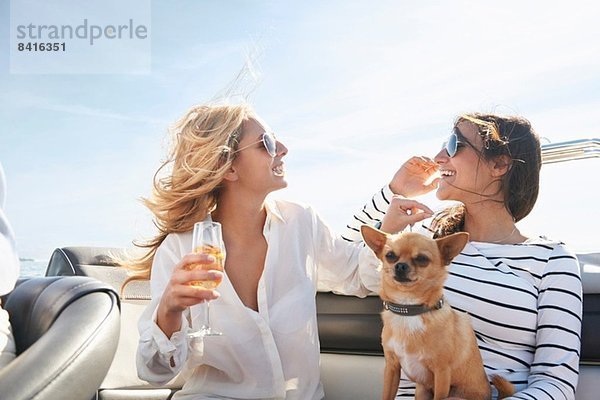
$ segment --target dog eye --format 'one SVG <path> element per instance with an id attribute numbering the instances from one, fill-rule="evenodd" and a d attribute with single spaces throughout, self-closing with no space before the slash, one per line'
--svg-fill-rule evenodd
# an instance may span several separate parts
<path id="1" fill-rule="evenodd" d="M 428 257 L 424 255 L 420 254 L 413 259 L 413 261 L 414 263 L 419 266 L 426 266 L 430 261 Z"/>
<path id="2" fill-rule="evenodd" d="M 386 260 L 391 263 L 397 261 L 398 259 L 398 257 L 394 252 L 390 251 L 385 255 Z"/>

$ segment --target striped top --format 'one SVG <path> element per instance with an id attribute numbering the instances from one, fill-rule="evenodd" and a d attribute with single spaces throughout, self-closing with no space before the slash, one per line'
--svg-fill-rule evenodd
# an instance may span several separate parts
<path id="1" fill-rule="evenodd" d="M 556 399 L 574 399 L 577 384 L 580 353 L 582 313 L 582 288 L 579 267 L 576 257 L 561 243 L 543 238 L 535 238 L 520 244 L 508 245 L 477 242 L 469 242 L 460 254 L 452 262 L 445 288 L 445 295 L 452 308 L 470 314 L 487 375 L 499 374 L 507 378 L 515 385 L 517 392 L 511 399 L 539 400 Z M 359 231 L 361 223 L 372 224 L 381 219 L 393 194 L 386 186 L 354 218 L 344 235 L 345 239 L 351 241 L 362 240 Z M 414 397 L 414 386 L 403 376 L 397 398 L 409 399 Z M 362 262 L 378 264 L 378 260 L 372 254 L 362 257 Z"/>

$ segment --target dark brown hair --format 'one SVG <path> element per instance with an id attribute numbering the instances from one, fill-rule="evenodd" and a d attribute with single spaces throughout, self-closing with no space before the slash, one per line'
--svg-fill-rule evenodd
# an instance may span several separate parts
<path id="1" fill-rule="evenodd" d="M 501 116 L 490 114 L 473 113 L 460 115 L 454 125 L 454 130 L 460 137 L 457 127 L 460 122 L 469 122 L 475 125 L 483 142 L 483 146 L 481 150 L 476 149 L 482 160 L 490 161 L 502 156 L 509 156 L 511 163 L 507 171 L 500 179 L 500 186 L 499 191 L 503 193 L 503 204 L 516 222 L 522 219 L 530 213 L 534 206 L 539 192 L 539 176 L 541 165 L 541 149 L 539 139 L 527 119 L 516 116 Z M 464 230 L 464 219 L 466 210 L 464 206 L 455 206 L 443 211 L 435 217 L 432 228 L 435 237 L 440 237 Z M 492 201 L 497 201 L 490 199 L 484 199 Z"/>

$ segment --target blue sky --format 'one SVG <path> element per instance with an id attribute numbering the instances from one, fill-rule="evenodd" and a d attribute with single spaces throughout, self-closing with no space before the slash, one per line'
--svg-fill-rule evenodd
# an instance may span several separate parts
<path id="1" fill-rule="evenodd" d="M 333 227 L 340 230 L 353 213 L 376 191 L 411 154 L 435 154 L 458 113 L 469 111 L 516 113 L 529 118 L 540 135 L 551 141 L 600 136 L 600 7 L 596 2 L 448 1 L 318 1 L 296 2 L 256 1 L 151 1 L 151 70 L 144 74 L 10 74 L 9 69 L 9 0 L 1 1 L 0 49 L 4 55 L 0 60 L 0 157 L 8 179 L 7 213 L 14 227 L 21 256 L 47 259 L 55 247 L 74 245 L 125 246 L 152 233 L 151 217 L 137 199 L 150 194 L 152 175 L 166 152 L 166 128 L 192 105 L 211 99 L 234 78 L 257 43 L 263 55 L 257 60 L 262 80 L 250 99 L 257 110 L 290 149 L 287 162 L 289 188 L 277 195 L 313 204 Z M 575 241 L 591 235 L 591 227 L 572 225 L 579 236 L 564 233 L 564 225 L 547 223 L 553 204 L 531 216 L 531 230 Z M 552 178 L 544 178 L 542 192 L 561 194 L 561 178 L 590 187 L 586 175 L 551 167 Z M 558 213 L 570 221 L 588 219 L 594 209 L 577 205 L 578 214 Z M 87 14 L 76 0 L 66 12 L 77 18 Z M 581 163 L 574 171 L 596 169 L 598 165 Z M 598 199 L 598 189 L 590 188 Z"/>

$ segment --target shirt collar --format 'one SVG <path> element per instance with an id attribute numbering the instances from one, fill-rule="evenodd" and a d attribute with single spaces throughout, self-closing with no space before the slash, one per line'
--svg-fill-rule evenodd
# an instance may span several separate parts
<path id="1" fill-rule="evenodd" d="M 279 205 L 277 201 L 273 199 L 267 198 L 265 201 L 265 207 L 268 216 L 270 215 L 275 217 L 279 219 L 280 221 L 285 222 L 285 220 L 281 211 Z"/>
<path id="2" fill-rule="evenodd" d="M 267 216 L 273 216 L 279 219 L 280 221 L 285 222 L 285 220 L 281 211 L 279 205 L 277 201 L 273 199 L 267 198 L 265 201 L 265 207 L 267 214 Z M 210 213 L 208 213 L 205 219 L 207 221 L 212 221 L 212 217 Z"/>

